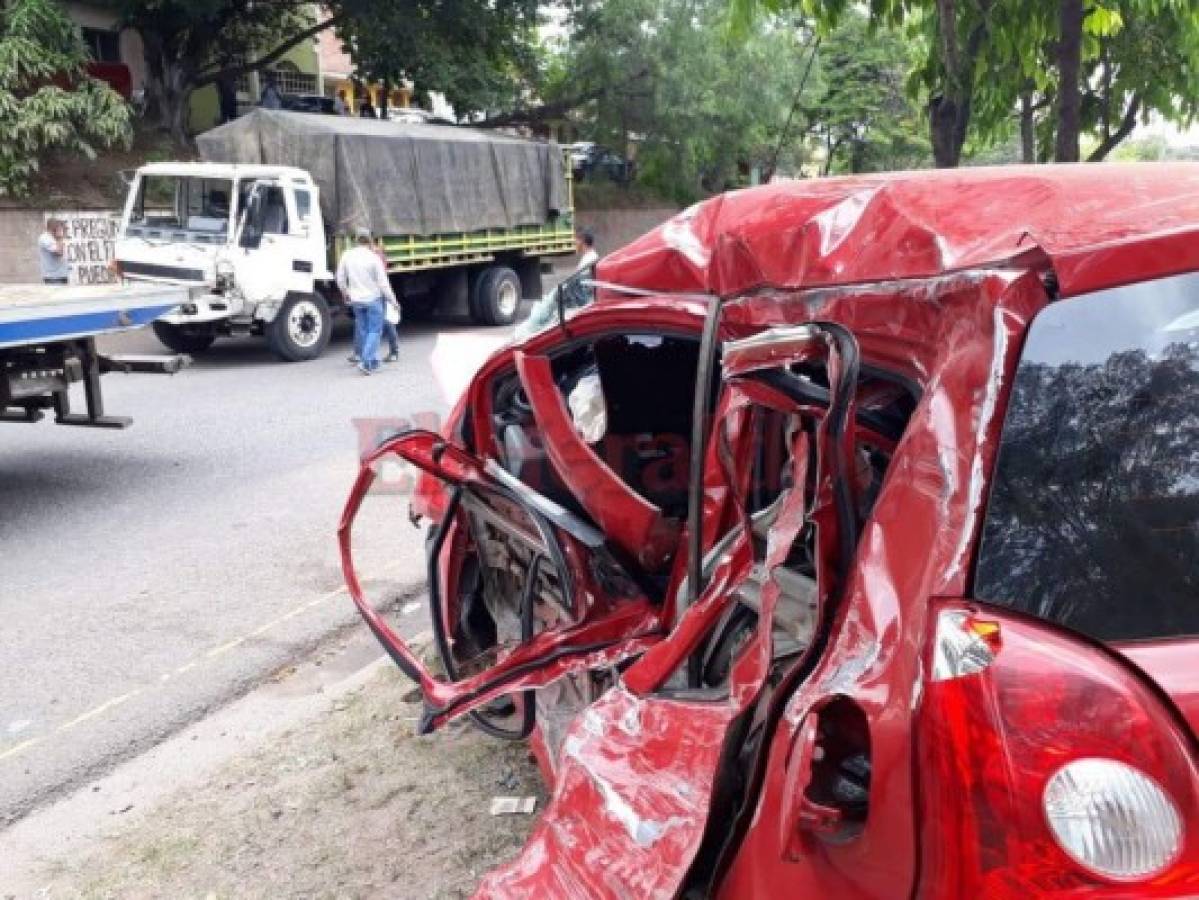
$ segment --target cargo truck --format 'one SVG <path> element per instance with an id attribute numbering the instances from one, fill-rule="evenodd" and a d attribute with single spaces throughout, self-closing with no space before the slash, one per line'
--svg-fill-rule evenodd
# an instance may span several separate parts
<path id="1" fill-rule="evenodd" d="M 441 315 L 495 326 L 513 323 L 522 297 L 540 297 L 542 267 L 550 257 L 574 252 L 571 173 L 560 147 L 467 129 L 268 110 L 260 110 L 199 136 L 197 143 L 204 161 L 155 163 L 141 167 L 132 178 L 116 244 L 116 264 L 126 279 L 200 287 L 184 305 L 153 323 L 158 339 L 177 352 L 196 354 L 224 335 L 261 334 L 282 360 L 297 361 L 319 357 L 329 341 L 334 316 L 346 310 L 334 279 L 337 260 L 357 228 L 368 227 L 376 237 L 405 310 L 429 309 Z"/>

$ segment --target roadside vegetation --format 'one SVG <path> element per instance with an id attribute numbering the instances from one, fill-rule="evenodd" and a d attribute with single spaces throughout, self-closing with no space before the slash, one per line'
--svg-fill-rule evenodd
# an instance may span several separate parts
<path id="1" fill-rule="evenodd" d="M 596 143 L 628 163 L 620 190 L 588 191 L 606 206 L 650 196 L 678 204 L 780 175 L 800 177 L 933 166 L 1128 158 L 1131 140 L 1138 158 L 1169 158 L 1174 149 L 1153 147 L 1137 129 L 1150 122 L 1190 126 L 1199 107 L 1199 10 L 1188 0 L 879 0 L 867 5 L 841 0 L 527 0 L 337 0 L 319 6 L 287 0 L 106 0 L 145 43 L 146 92 L 137 127 L 139 145 L 148 131 L 168 136 L 169 147 L 187 147 L 186 113 L 191 95 L 205 85 L 230 92 L 239 78 L 272 64 L 299 44 L 329 29 L 350 48 L 363 80 L 416 85 L 418 103 L 434 91 L 449 100 L 461 122 Z M 88 158 L 97 148 L 126 145 L 132 136 L 127 109 L 81 73 L 82 51 L 54 0 L 16 0 L 0 12 L 0 128 L 19 137 L 0 150 L 0 195 L 24 192 L 57 149 Z"/>
<path id="2" fill-rule="evenodd" d="M 59 5 L 51 0 L 14 0 L 0 9 L 0 196 L 26 195 L 44 157 L 58 150 L 86 159 L 94 159 L 98 148 L 128 146 L 132 134 L 130 110 L 119 95 L 103 82 L 87 76 L 84 70 L 88 57 L 80 34 Z"/>

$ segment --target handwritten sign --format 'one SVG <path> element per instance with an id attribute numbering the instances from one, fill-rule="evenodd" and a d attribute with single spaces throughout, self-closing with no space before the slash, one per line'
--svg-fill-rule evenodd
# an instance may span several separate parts
<path id="1" fill-rule="evenodd" d="M 91 210 L 49 213 L 46 218 L 56 218 L 65 222 L 65 256 L 70 269 L 69 283 L 85 285 L 113 283 L 118 280 L 107 267 L 115 255 L 115 243 L 120 217 L 116 212 Z"/>

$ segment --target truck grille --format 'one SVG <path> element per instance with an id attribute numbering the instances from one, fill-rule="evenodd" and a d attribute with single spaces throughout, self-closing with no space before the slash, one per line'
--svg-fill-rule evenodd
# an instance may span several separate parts
<path id="1" fill-rule="evenodd" d="M 121 270 L 124 275 L 143 276 L 153 278 L 169 279 L 177 281 L 188 281 L 203 282 L 205 279 L 203 270 L 199 269 L 169 266 L 137 262 L 121 262 Z"/>

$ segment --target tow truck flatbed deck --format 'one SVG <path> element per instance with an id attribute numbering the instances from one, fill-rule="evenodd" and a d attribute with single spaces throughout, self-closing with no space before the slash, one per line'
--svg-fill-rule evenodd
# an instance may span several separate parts
<path id="1" fill-rule="evenodd" d="M 188 288 L 167 285 L 133 284 L 92 285 L 85 286 L 33 284 L 0 285 L 0 348 L 11 348 L 115 333 L 145 326 L 188 300 Z"/>
<path id="2" fill-rule="evenodd" d="M 190 295 L 186 287 L 148 284 L 72 285 L 21 284 L 0 286 L 0 422 L 37 422 L 51 409 L 58 424 L 120 429 L 130 424 L 129 418 L 106 415 L 100 385 L 100 376 L 112 371 L 174 373 L 191 360 L 183 355 L 159 358 L 107 356 L 96 350 L 96 337 L 144 327 L 187 301 Z M 70 385 L 77 383 L 83 386 L 86 412 L 78 413 L 71 410 Z"/>

